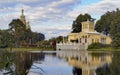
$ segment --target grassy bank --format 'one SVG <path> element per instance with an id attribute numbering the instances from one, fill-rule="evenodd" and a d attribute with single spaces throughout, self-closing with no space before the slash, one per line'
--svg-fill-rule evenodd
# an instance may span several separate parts
<path id="1" fill-rule="evenodd" d="M 88 51 L 120 51 L 120 49 L 115 49 L 111 47 L 107 47 L 109 48 L 105 48 L 95 49 L 88 49 Z"/>
<path id="2" fill-rule="evenodd" d="M 39 48 L 39 47 L 21 47 L 21 48 L 12 48 L 12 51 L 43 51 L 43 50 L 52 51 L 55 50 L 53 48 Z M 4 48 L 4 49 L 6 49 L 6 50 L 10 50 L 10 48 Z M 3 49 L 3 48 L 2 48 Z"/>
<path id="3" fill-rule="evenodd" d="M 107 44 L 96 43 L 92 43 L 92 44 L 88 46 L 88 51 L 120 51 L 120 48 L 118 49 L 113 48 L 111 45 Z"/>

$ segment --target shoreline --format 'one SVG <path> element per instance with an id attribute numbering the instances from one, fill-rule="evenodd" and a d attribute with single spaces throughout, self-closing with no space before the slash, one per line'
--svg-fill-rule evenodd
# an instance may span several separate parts
<path id="1" fill-rule="evenodd" d="M 57 51 L 55 49 L 51 48 L 36 48 L 38 47 L 33 48 L 29 47 L 26 47 L 22 48 L 12 48 L 12 51 Z M 102 48 L 100 49 L 88 49 L 85 51 L 94 51 L 92 52 L 99 51 L 106 51 L 119 52 L 120 50 L 120 49 L 108 48 Z M 10 51 L 10 48 L 0 48 L 0 50 L 6 50 Z"/>

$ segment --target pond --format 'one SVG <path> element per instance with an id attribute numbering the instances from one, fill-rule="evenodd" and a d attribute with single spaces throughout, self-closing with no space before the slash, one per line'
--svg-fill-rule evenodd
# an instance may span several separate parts
<path id="1" fill-rule="evenodd" d="M 72 51 L 68 50 L 70 51 L 52 51 L 54 52 L 49 51 L 39 52 L 41 51 L 27 52 L 21 52 L 23 51 L 8 53 L 10 52 L 1 52 L 0 55 L 0 75 L 120 75 L 120 53 L 118 52 L 97 52 L 79 51 Z"/>

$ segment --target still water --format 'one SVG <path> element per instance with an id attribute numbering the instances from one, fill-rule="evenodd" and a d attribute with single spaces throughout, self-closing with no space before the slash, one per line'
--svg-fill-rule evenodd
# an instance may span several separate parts
<path id="1" fill-rule="evenodd" d="M 118 52 L 97 52 L 79 51 L 59 51 L 55 52 L 18 52 L 7 54 L 8 57 L 3 57 L 3 55 L 0 57 L 0 72 L 1 70 L 0 75 L 120 75 L 120 53 Z M 6 63 L 9 65 L 5 65 L 6 67 L 6 69 L 5 70 L 3 65 Z M 3 60 L 1 60 L 3 58 L 5 59 Z M 1 62 L 5 62 L 1 64 Z M 6 58 L 8 60 L 5 60 Z M 7 66 L 10 65 L 9 67 Z M 11 68 L 12 70 L 9 69 Z"/>

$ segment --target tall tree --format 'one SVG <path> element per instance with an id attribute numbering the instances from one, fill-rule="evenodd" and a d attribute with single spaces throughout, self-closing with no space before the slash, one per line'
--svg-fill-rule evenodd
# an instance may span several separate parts
<path id="1" fill-rule="evenodd" d="M 111 34 L 110 35 L 112 39 L 112 46 L 116 48 L 120 48 L 120 11 L 117 7 L 116 11 L 113 11 L 109 12 L 109 11 L 105 13 L 105 14 L 101 16 L 100 20 L 97 21 L 95 28 L 98 32 L 102 32 L 107 35 L 107 34 Z"/>
<path id="2" fill-rule="evenodd" d="M 77 17 L 75 21 L 73 21 L 72 28 L 72 33 L 76 33 L 81 32 L 81 28 L 82 28 L 81 22 L 89 20 L 92 21 L 94 21 L 93 17 L 92 19 L 90 15 L 86 13 L 86 14 L 83 15 L 81 14 Z"/>
<path id="3" fill-rule="evenodd" d="M 120 10 L 117 9 L 115 16 L 112 22 L 110 28 L 111 26 L 111 31 L 110 32 L 112 40 L 112 46 L 115 48 L 120 48 Z"/>
<path id="4" fill-rule="evenodd" d="M 4 48 L 8 46 L 9 46 L 10 42 L 11 41 L 12 43 L 12 40 L 10 40 L 12 38 L 8 31 L 9 30 L 0 30 L 0 47 Z"/>
<path id="5" fill-rule="evenodd" d="M 95 30 L 101 33 L 101 32 L 107 35 L 110 33 L 110 27 L 111 21 L 112 21 L 114 16 L 114 12 L 109 12 L 108 10 L 108 12 L 101 16 L 100 20 L 97 21 L 95 26 Z"/>
<path id="6" fill-rule="evenodd" d="M 97 21 L 95 28 L 98 32 L 102 32 L 107 35 L 107 34 L 111 34 L 110 35 L 112 39 L 112 46 L 115 48 L 120 48 L 120 11 L 117 7 L 116 11 L 113 11 L 109 12 L 109 11 L 105 13 L 105 14 L 101 16 L 100 20 Z"/>
<path id="7" fill-rule="evenodd" d="M 20 46 L 20 43 L 23 41 L 21 40 L 25 40 L 25 33 L 26 27 L 22 22 L 20 19 L 13 19 L 11 23 L 9 24 L 10 30 L 12 30 L 13 31 L 16 42 L 15 41 L 16 45 L 15 43 L 16 47 Z"/>

